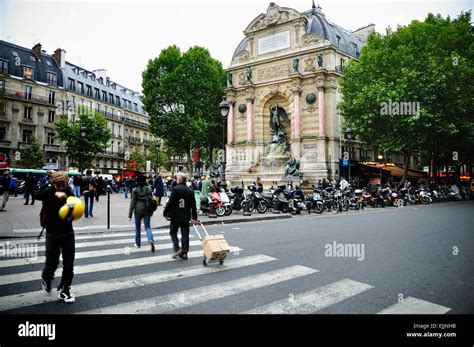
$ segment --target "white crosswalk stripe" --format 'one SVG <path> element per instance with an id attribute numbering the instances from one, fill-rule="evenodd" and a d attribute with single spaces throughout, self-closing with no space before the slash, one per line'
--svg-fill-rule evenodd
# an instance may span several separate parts
<path id="1" fill-rule="evenodd" d="M 402 301 L 395 304 L 377 313 L 380 314 L 444 314 L 451 310 L 450 308 L 446 307 L 426 301 L 412 297 L 405 297 Z"/>
<path id="2" fill-rule="evenodd" d="M 263 255 L 252 256 L 229 260 L 221 267 L 203 267 L 202 265 L 194 266 L 182 269 L 173 269 L 150 274 L 143 274 L 87 283 L 75 285 L 74 290 L 75 294 L 79 297 L 89 296 L 94 294 L 103 293 L 161 283 L 168 281 L 182 279 L 222 271 L 227 271 L 238 268 L 260 264 L 276 260 L 276 258 Z M 58 300 L 53 296 L 48 296 L 40 291 L 31 292 L 0 297 L 0 311 L 2 311 L 54 301 Z"/>
<path id="3" fill-rule="evenodd" d="M 216 285 L 206 286 L 167 295 L 115 305 L 87 311 L 80 313 L 89 314 L 121 314 L 126 313 L 133 314 L 138 313 L 142 314 L 147 313 L 161 313 L 222 298 L 252 290 L 268 286 L 315 273 L 317 270 L 299 265 L 272 271 L 261 274 L 237 279 L 221 283 L 217 287 Z"/>
<path id="4" fill-rule="evenodd" d="M 373 288 L 373 287 L 367 284 L 347 279 L 346 279 L 297 295 L 291 295 L 285 299 L 280 300 L 261 307 L 250 310 L 242 313 L 249 314 L 307 314 L 312 313 L 337 303 Z"/>
<path id="5" fill-rule="evenodd" d="M 140 249 L 128 246 L 117 248 L 101 250 L 78 252 L 75 253 L 75 259 L 81 259 L 101 257 L 115 255 L 125 255 L 143 252 L 147 252 L 150 253 L 150 248 L 148 244 L 144 244 Z M 44 263 L 45 261 L 45 256 L 38 256 L 35 258 L 23 258 L 11 259 L 0 261 L 0 268 L 5 267 L 9 267 L 26 265 Z M 173 248 L 172 244 L 173 243 L 169 242 L 165 244 L 155 244 L 156 251 Z M 198 240 L 194 241 L 190 241 L 190 246 L 197 246 L 201 245 L 201 241 Z"/>

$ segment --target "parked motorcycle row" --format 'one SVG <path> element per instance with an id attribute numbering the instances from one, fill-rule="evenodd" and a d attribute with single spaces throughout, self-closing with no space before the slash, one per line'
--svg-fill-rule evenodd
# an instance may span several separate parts
<path id="1" fill-rule="evenodd" d="M 366 189 L 339 189 L 332 187 L 325 188 L 312 186 L 313 194 L 305 194 L 299 186 L 273 185 L 269 192 L 260 192 L 256 184 L 250 184 L 246 190 L 238 186 L 231 188 L 229 193 L 222 189 L 213 191 L 207 196 L 200 196 L 200 202 L 201 210 L 204 214 L 222 216 L 230 215 L 235 211 L 241 211 L 245 214 L 256 212 L 262 214 L 267 212 L 299 214 L 303 212 L 320 214 L 325 211 L 339 213 L 350 210 L 360 210 L 368 207 L 377 208 L 384 208 L 390 206 L 400 207 L 408 205 L 436 203 L 438 202 L 468 200 L 474 198 L 474 194 L 467 188 L 455 186 L 443 186 L 436 190 L 431 190 L 425 187 L 417 187 L 405 188 L 397 190 L 389 187 L 378 187 L 370 192 Z"/>

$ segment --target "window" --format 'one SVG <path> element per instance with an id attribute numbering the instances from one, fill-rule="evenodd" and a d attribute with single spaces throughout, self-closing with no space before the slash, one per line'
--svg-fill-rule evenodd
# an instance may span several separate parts
<path id="1" fill-rule="evenodd" d="M 97 103 L 96 110 L 98 112 L 102 111 L 101 110 L 100 105 L 101 104 Z"/>
<path id="2" fill-rule="evenodd" d="M 31 100 L 32 96 L 32 86 L 27 86 L 29 85 L 25 86 L 25 99 L 27 100 Z"/>
<path id="3" fill-rule="evenodd" d="M 115 135 L 115 124 L 112 124 L 112 135 Z"/>
<path id="4" fill-rule="evenodd" d="M 103 84 L 103 79 L 101 76 L 99 79 L 98 77 L 98 81 L 102 86 Z"/>
<path id="5" fill-rule="evenodd" d="M 123 101 L 123 106 L 124 108 L 128 108 L 128 104 L 126 99 L 122 99 Z"/>
<path id="6" fill-rule="evenodd" d="M 47 72 L 47 80 L 48 84 L 54 84 L 54 86 L 57 82 L 57 77 L 55 73 Z"/>
<path id="7" fill-rule="evenodd" d="M 138 104 L 136 103 L 134 103 L 134 109 L 137 113 L 138 111 Z"/>
<path id="8" fill-rule="evenodd" d="M 49 132 L 48 131 L 47 138 L 47 144 L 49 145 L 53 145 L 54 143 L 54 139 L 55 133 Z"/>
<path id="9" fill-rule="evenodd" d="M 82 94 L 84 94 L 84 84 L 82 82 L 78 82 L 78 92 Z"/>
<path id="10" fill-rule="evenodd" d="M 105 103 L 106 102 L 108 101 L 107 96 L 107 92 L 103 91 L 102 91 L 102 99 Z"/>
<path id="11" fill-rule="evenodd" d="M 337 35 L 336 34 L 337 42 L 337 46 L 339 49 L 340 45 L 341 37 Z"/>
<path id="12" fill-rule="evenodd" d="M 121 106 L 120 97 L 118 96 L 116 96 L 116 105 L 120 107 Z"/>
<path id="13" fill-rule="evenodd" d="M 100 100 L 100 90 L 97 88 L 95 88 L 95 98 L 99 100 Z"/>
<path id="14" fill-rule="evenodd" d="M 4 73 L 7 74 L 8 72 L 8 61 L 2 60 L 0 60 L 0 73 Z"/>
<path id="15" fill-rule="evenodd" d="M 70 79 L 69 77 L 69 90 L 74 91 L 76 91 L 75 82 L 75 80 L 74 79 Z"/>
<path id="16" fill-rule="evenodd" d="M 6 137 L 6 127 L 0 127 L 0 141 L 4 141 Z"/>
<path id="17" fill-rule="evenodd" d="M 31 139 L 31 138 L 33 135 L 31 130 L 25 130 L 27 129 L 23 130 L 22 139 L 23 137 L 23 142 L 25 143 L 29 143 Z"/>
<path id="18" fill-rule="evenodd" d="M 87 92 L 87 96 L 92 97 L 92 87 L 90 85 L 86 85 Z"/>
<path id="19" fill-rule="evenodd" d="M 55 111 L 50 110 L 48 114 L 48 122 L 53 123 L 55 120 Z"/>
<path id="20" fill-rule="evenodd" d="M 26 119 L 30 119 L 31 121 L 32 117 L 32 107 L 25 107 L 24 110 L 24 118 Z"/>
<path id="21" fill-rule="evenodd" d="M 0 92 L 4 92 L 5 86 L 6 82 L 5 84 L 5 80 L 0 80 Z"/>
<path id="22" fill-rule="evenodd" d="M 118 135 L 121 136 L 121 125 L 118 125 Z"/>
<path id="23" fill-rule="evenodd" d="M 340 59 L 341 73 L 343 71 L 344 67 L 345 60 L 342 58 Z"/>
<path id="24" fill-rule="evenodd" d="M 23 77 L 29 79 L 33 79 L 33 68 L 29 67 L 25 67 L 27 66 L 23 67 Z"/>
<path id="25" fill-rule="evenodd" d="M 53 91 L 49 91 L 49 102 L 50 104 L 54 104 L 55 102 L 55 92 Z"/>
<path id="26" fill-rule="evenodd" d="M 109 100 L 111 104 L 114 104 L 114 95 L 110 93 L 109 96 Z"/>

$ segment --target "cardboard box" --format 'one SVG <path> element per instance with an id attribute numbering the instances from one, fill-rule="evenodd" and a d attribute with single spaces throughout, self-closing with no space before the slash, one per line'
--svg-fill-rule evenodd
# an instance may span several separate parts
<path id="1" fill-rule="evenodd" d="M 202 243 L 202 247 L 204 252 L 205 257 L 209 260 L 218 259 L 225 257 L 230 250 L 230 248 L 223 235 L 214 235 L 210 236 L 205 236 Z"/>

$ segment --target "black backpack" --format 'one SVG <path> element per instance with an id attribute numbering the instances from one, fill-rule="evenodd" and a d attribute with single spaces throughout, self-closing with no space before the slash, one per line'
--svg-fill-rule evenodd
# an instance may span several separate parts
<path id="1" fill-rule="evenodd" d="M 152 193 L 151 189 L 149 192 L 146 188 L 145 191 L 146 191 L 145 204 L 149 212 L 152 213 L 157 210 L 157 203 L 152 194 Z"/>

